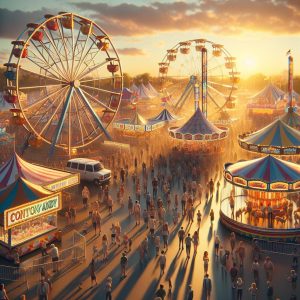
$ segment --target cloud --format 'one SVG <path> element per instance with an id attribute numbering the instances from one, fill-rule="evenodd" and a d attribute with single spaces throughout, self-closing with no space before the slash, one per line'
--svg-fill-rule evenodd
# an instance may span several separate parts
<path id="1" fill-rule="evenodd" d="M 90 12 L 91 16 L 97 22 L 110 34 L 120 36 L 134 36 L 150 34 L 154 34 L 157 32 L 198 30 L 201 32 L 205 32 L 221 34 L 237 34 L 247 31 L 255 31 L 284 34 L 300 33 L 300 0 L 227 0 L 223 1 L 217 0 L 203 0 L 198 2 L 184 2 L 182 1 L 169 3 L 155 2 L 145 5 L 140 5 L 125 3 L 115 5 L 111 5 L 103 2 L 99 3 L 94 3 L 82 2 L 73 4 L 82 11 Z"/>
<path id="2" fill-rule="evenodd" d="M 26 29 L 26 24 L 32 22 L 36 22 L 42 18 L 44 14 L 49 13 L 49 9 L 42 8 L 42 9 L 29 12 L 22 11 L 18 10 L 12 11 L 4 8 L 0 8 L 0 38 L 6 38 L 14 40 Z"/>
<path id="3" fill-rule="evenodd" d="M 134 56 L 141 56 L 145 55 L 145 54 L 143 50 L 138 48 L 120 48 L 122 49 L 117 49 L 118 53 L 123 55 Z"/>

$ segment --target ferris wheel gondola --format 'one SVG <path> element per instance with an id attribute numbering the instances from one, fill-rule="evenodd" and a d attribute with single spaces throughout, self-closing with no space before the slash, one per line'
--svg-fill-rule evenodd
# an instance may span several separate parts
<path id="1" fill-rule="evenodd" d="M 72 150 L 89 145 L 103 134 L 108 138 L 111 138 L 107 129 L 116 114 L 120 103 L 123 81 L 121 65 L 117 52 L 105 31 L 92 20 L 73 13 L 62 12 L 57 15 L 47 15 L 38 23 L 29 23 L 24 31 L 17 40 L 12 42 L 13 48 L 4 74 L 7 80 L 6 97 L 18 110 L 14 117 L 23 119 L 19 123 L 25 126 L 35 139 L 50 144 L 52 154 L 56 147 L 64 149 L 70 154 Z"/>

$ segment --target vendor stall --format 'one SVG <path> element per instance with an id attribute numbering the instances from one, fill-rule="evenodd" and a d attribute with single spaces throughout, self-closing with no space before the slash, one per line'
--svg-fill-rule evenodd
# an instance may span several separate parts
<path id="1" fill-rule="evenodd" d="M 39 248 L 42 242 L 48 243 L 58 238 L 57 217 L 57 212 L 62 208 L 61 192 L 52 192 L 32 183 L 19 176 L 16 181 L 0 191 L 0 255 L 8 259 L 13 259 L 16 252 L 21 256 Z"/>

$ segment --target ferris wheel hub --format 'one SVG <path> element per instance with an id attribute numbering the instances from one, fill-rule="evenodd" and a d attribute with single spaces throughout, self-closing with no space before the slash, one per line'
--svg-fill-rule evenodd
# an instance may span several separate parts
<path id="1" fill-rule="evenodd" d="M 74 87 L 75 88 L 79 88 L 80 86 L 80 81 L 79 80 L 75 80 L 70 82 L 70 86 Z"/>

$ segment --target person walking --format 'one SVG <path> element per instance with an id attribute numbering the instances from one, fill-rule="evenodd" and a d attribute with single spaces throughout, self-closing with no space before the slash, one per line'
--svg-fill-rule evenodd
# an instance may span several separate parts
<path id="1" fill-rule="evenodd" d="M 235 247 L 236 241 L 236 237 L 234 232 L 231 232 L 230 237 L 231 252 L 232 255 L 233 252 Z"/>
<path id="2" fill-rule="evenodd" d="M 186 300 L 193 300 L 194 293 L 191 285 L 188 286 L 188 287 Z"/>
<path id="3" fill-rule="evenodd" d="M 296 290 L 297 286 L 297 274 L 295 270 L 293 269 L 290 270 L 290 275 L 288 277 L 288 281 L 291 282 L 292 289 L 295 290 Z"/>
<path id="4" fill-rule="evenodd" d="M 130 217 L 133 213 L 133 201 L 131 197 L 129 195 L 128 200 L 128 211 Z"/>
<path id="5" fill-rule="evenodd" d="M 267 280 L 271 282 L 272 280 L 274 268 L 273 262 L 272 262 L 270 257 L 268 256 L 267 256 L 264 263 L 264 268 Z"/>
<path id="6" fill-rule="evenodd" d="M 206 300 L 210 300 L 211 292 L 212 288 L 211 279 L 210 279 L 208 274 L 206 273 L 203 280 L 203 291 L 204 299 Z"/>
<path id="7" fill-rule="evenodd" d="M 0 285 L 0 300 L 9 300 L 8 296 L 6 292 L 5 286 L 2 282 Z"/>
<path id="8" fill-rule="evenodd" d="M 159 259 L 160 269 L 160 277 L 164 274 L 166 263 L 166 258 L 165 253 L 162 249 L 161 254 Z"/>
<path id="9" fill-rule="evenodd" d="M 272 286 L 270 281 L 267 281 L 267 290 L 266 292 L 267 300 L 273 300 L 274 293 L 273 286 Z"/>
<path id="10" fill-rule="evenodd" d="M 232 289 L 235 289 L 236 288 L 235 284 L 236 284 L 238 274 L 238 270 L 236 266 L 236 263 L 233 263 L 233 265 L 230 270 L 230 274 L 231 278 Z"/>
<path id="11" fill-rule="evenodd" d="M 168 249 L 168 245 L 169 231 L 168 223 L 164 223 L 162 230 L 162 234 L 164 246 L 164 248 Z"/>
<path id="12" fill-rule="evenodd" d="M 204 272 L 206 275 L 208 271 L 208 267 L 209 261 L 208 252 L 206 251 L 204 251 L 203 259 L 204 267 Z"/>
<path id="13" fill-rule="evenodd" d="M 246 255 L 246 249 L 242 240 L 241 242 L 240 240 L 239 245 L 236 251 L 237 255 L 238 254 L 240 265 L 240 267 L 243 267 L 245 255 Z"/>
<path id="14" fill-rule="evenodd" d="M 88 207 L 88 203 L 90 196 L 90 192 L 87 186 L 84 186 L 83 190 L 82 191 L 82 197 L 83 207 L 86 209 Z"/>
<path id="15" fill-rule="evenodd" d="M 259 263 L 257 259 L 256 258 L 252 264 L 252 270 L 255 283 L 258 284 L 259 280 Z"/>
<path id="16" fill-rule="evenodd" d="M 128 259 L 125 252 L 123 252 L 120 260 L 121 270 L 121 279 L 125 278 L 127 276 L 126 274 L 126 270 L 128 262 Z"/>
<path id="17" fill-rule="evenodd" d="M 197 212 L 197 220 L 198 230 L 200 227 L 202 217 L 202 215 L 199 209 Z"/>
<path id="18" fill-rule="evenodd" d="M 160 287 L 155 294 L 155 296 L 161 299 L 162 300 L 164 300 L 166 296 L 166 292 L 164 288 L 164 285 L 162 284 L 160 284 Z"/>
<path id="19" fill-rule="evenodd" d="M 96 260 L 92 259 L 89 266 L 89 269 L 91 281 L 91 288 L 93 287 L 93 283 L 95 282 L 97 286 L 97 282 L 95 270 L 95 261 Z"/>
<path id="20" fill-rule="evenodd" d="M 160 247 L 160 236 L 157 234 L 155 237 L 154 243 L 155 245 L 156 253 L 156 257 L 160 256 L 159 255 Z"/>
<path id="21" fill-rule="evenodd" d="M 182 226 L 178 232 L 179 244 L 179 250 L 180 250 L 182 246 L 182 251 L 184 248 L 183 244 L 185 233 L 185 232 L 183 228 Z"/>
<path id="22" fill-rule="evenodd" d="M 139 202 L 137 201 L 136 201 L 133 209 L 136 222 L 136 225 L 140 225 L 141 210 L 141 206 Z"/>
<path id="23" fill-rule="evenodd" d="M 195 231 L 192 238 L 193 239 L 194 251 L 194 255 L 198 254 L 197 253 L 197 249 L 199 244 L 199 235 L 198 231 Z"/>
<path id="24" fill-rule="evenodd" d="M 112 300 L 112 277 L 108 276 L 110 277 L 107 277 L 105 285 L 106 293 L 106 299 L 104 300 Z"/>
<path id="25" fill-rule="evenodd" d="M 237 300 L 242 300 L 243 293 L 243 289 L 244 283 L 241 277 L 238 277 L 236 282 L 237 296 Z"/>
<path id="26" fill-rule="evenodd" d="M 59 253 L 58 249 L 53 243 L 52 245 L 51 243 L 50 248 L 49 254 L 52 260 L 53 268 L 53 272 L 57 272 L 58 270 Z"/>
<path id="27" fill-rule="evenodd" d="M 258 290 L 257 286 L 255 282 L 253 282 L 250 287 L 249 290 L 251 296 L 251 300 L 256 300 L 257 298 Z"/>
<path id="28" fill-rule="evenodd" d="M 190 235 L 190 233 L 188 233 L 187 237 L 185 239 L 186 252 L 188 260 L 190 257 L 190 253 L 192 241 L 192 239 Z"/>
<path id="29" fill-rule="evenodd" d="M 108 255 L 108 239 L 106 234 L 104 234 L 102 238 L 102 246 L 103 258 L 103 262 L 106 262 Z"/>
<path id="30" fill-rule="evenodd" d="M 41 300 L 48 300 L 49 298 L 49 293 L 50 289 L 49 284 L 44 280 L 46 279 L 42 278 L 41 279 L 37 287 L 37 291 L 38 299 Z M 9 298 L 5 298 L 3 299 L 7 299 Z M 1 297 L 0 299 L 2 299 Z"/>
<path id="31" fill-rule="evenodd" d="M 214 211 L 215 210 L 211 209 L 210 214 L 211 226 L 213 226 L 214 218 Z"/>
<path id="32" fill-rule="evenodd" d="M 217 259 L 219 256 L 219 250 L 220 244 L 220 240 L 218 235 L 216 235 L 215 238 L 214 249 L 215 247 L 215 255 Z"/>

